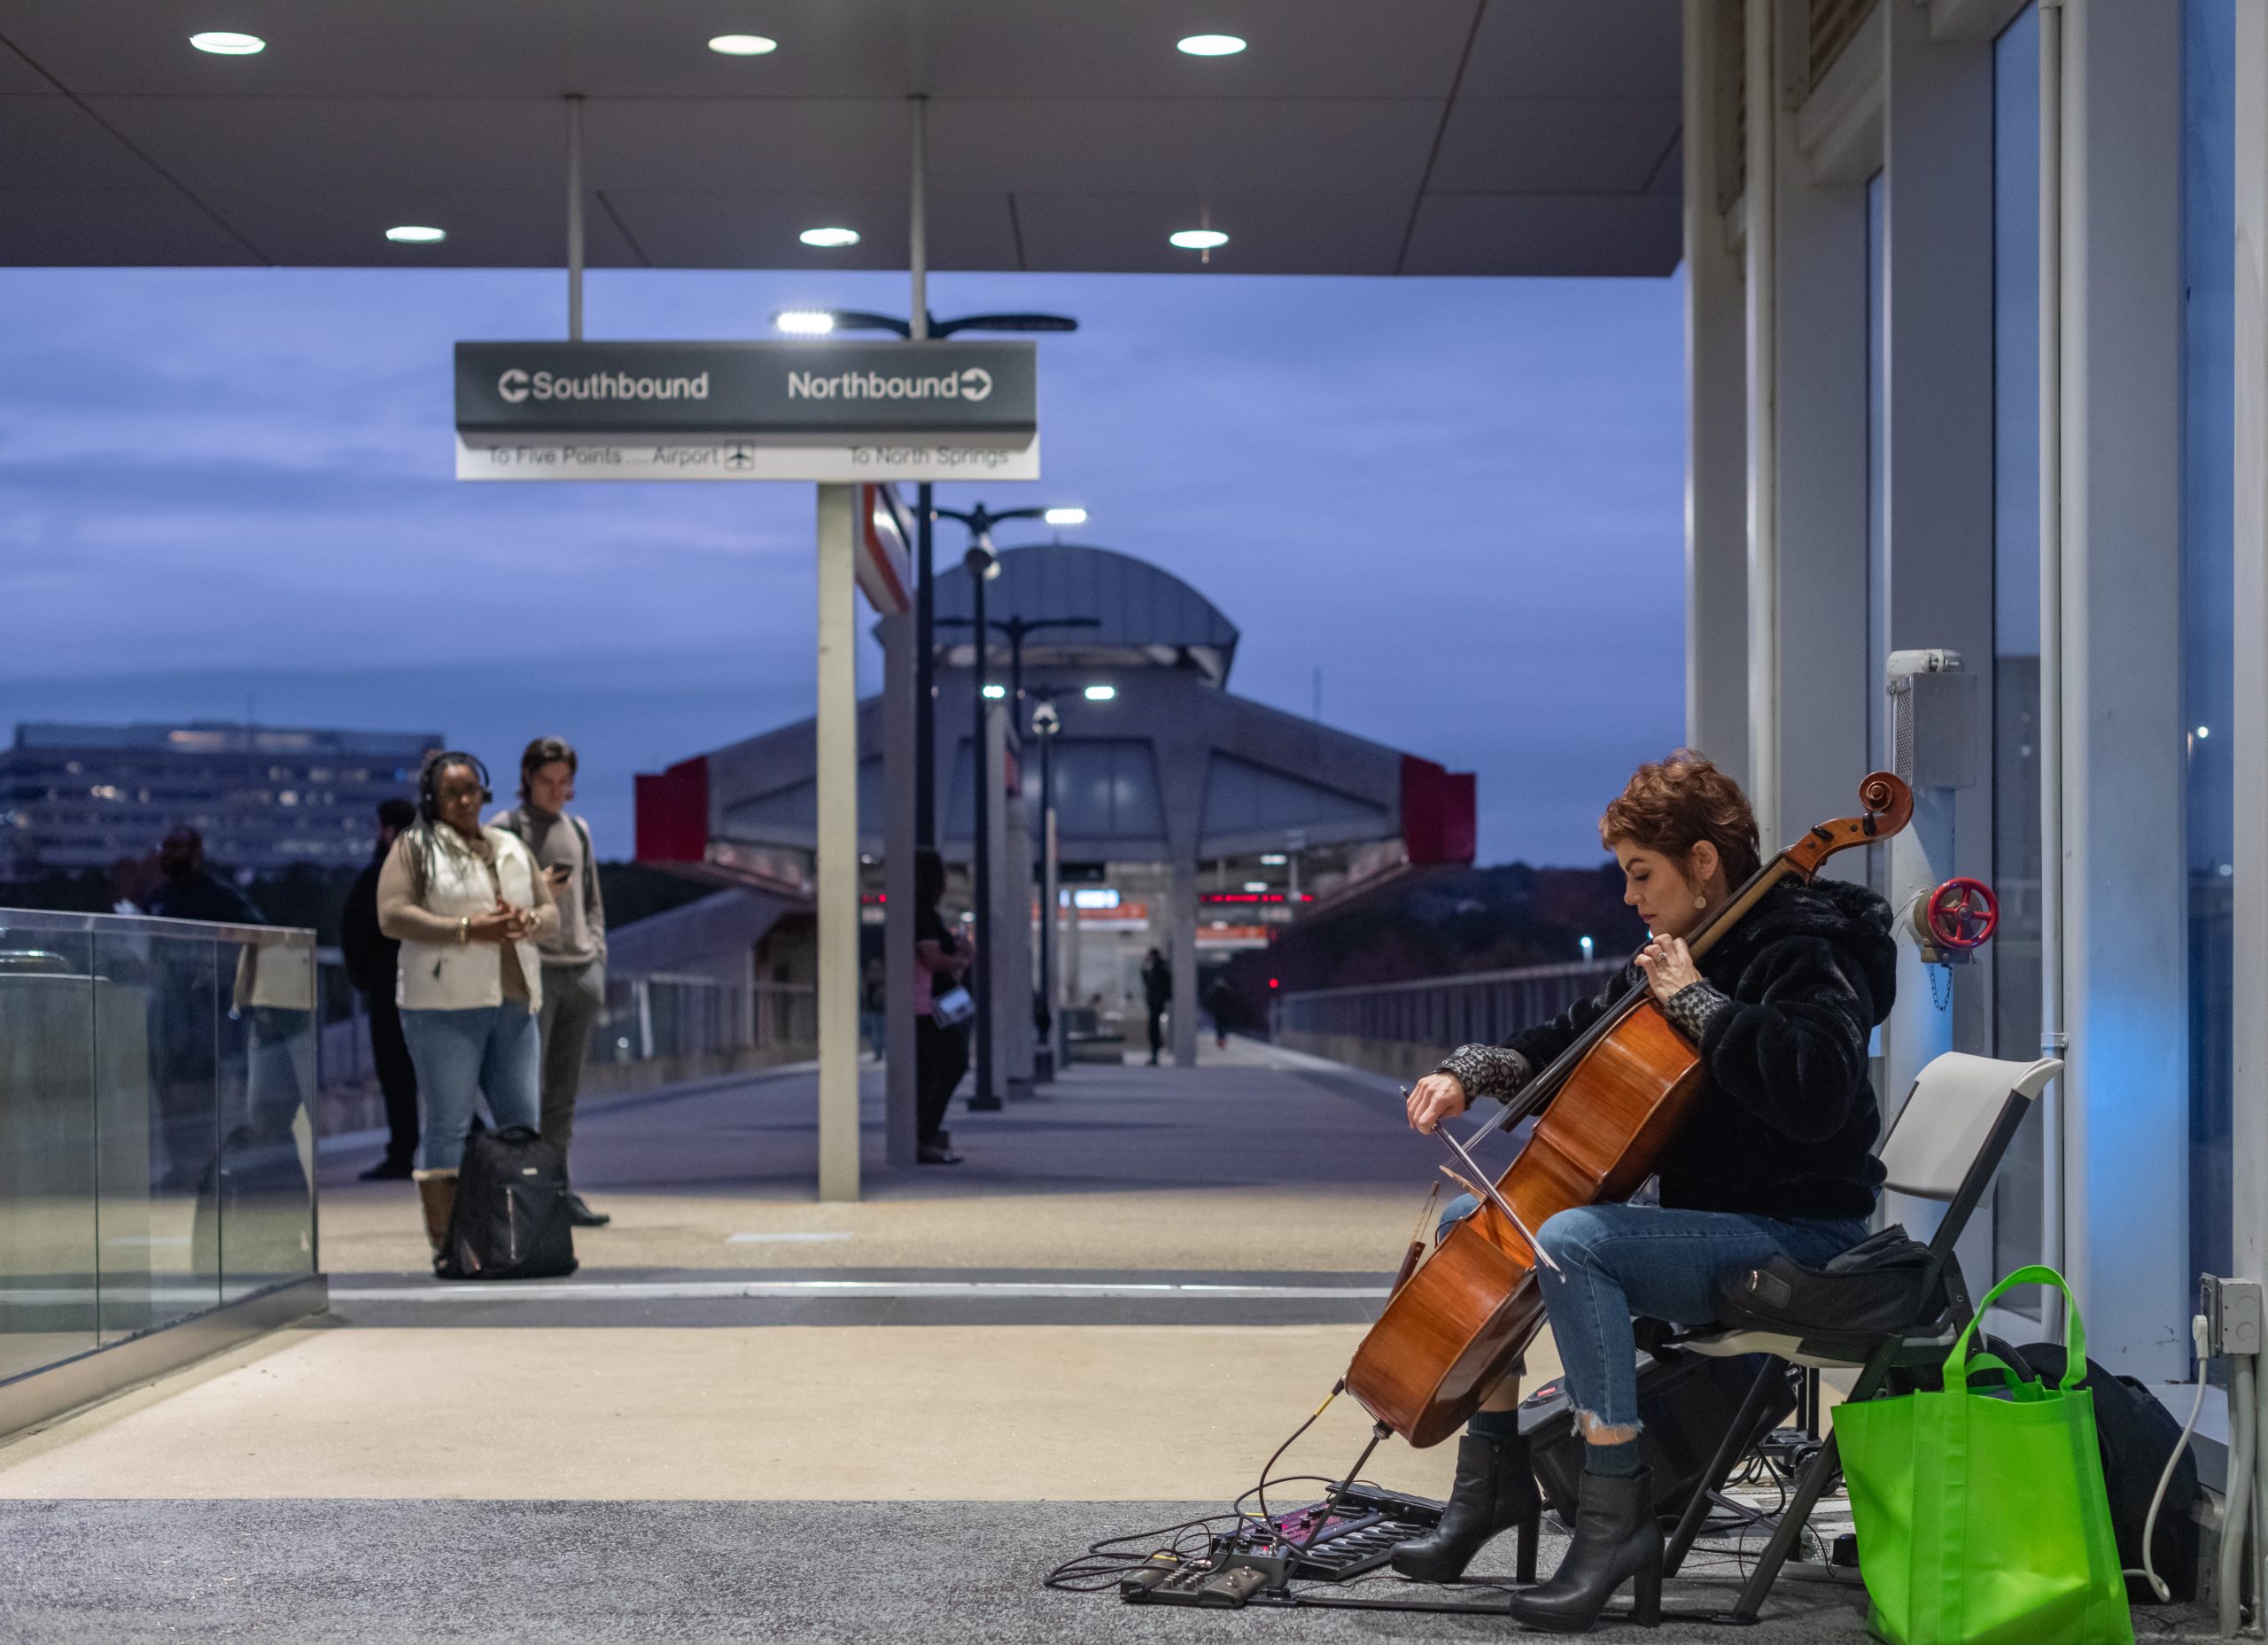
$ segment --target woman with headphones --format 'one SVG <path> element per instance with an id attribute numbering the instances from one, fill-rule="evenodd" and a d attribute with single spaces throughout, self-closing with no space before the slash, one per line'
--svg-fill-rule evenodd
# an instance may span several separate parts
<path id="1" fill-rule="evenodd" d="M 546 877 L 517 836 L 480 822 L 480 809 L 491 799 L 487 771 L 476 756 L 454 751 L 435 755 L 420 772 L 417 820 L 398 837 L 381 870 L 377 890 L 380 929 L 400 942 L 397 1000 L 425 1111 L 416 1179 L 437 1267 L 446 1246 L 455 1197 L 457 1173 L 478 1096 L 485 1095 L 497 1128 L 539 1125 L 540 968 L 536 944 L 555 930 L 559 916 Z"/>

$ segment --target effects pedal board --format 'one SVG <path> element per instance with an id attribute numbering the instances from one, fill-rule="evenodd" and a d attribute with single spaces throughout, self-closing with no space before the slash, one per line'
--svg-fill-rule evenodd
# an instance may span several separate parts
<path id="1" fill-rule="evenodd" d="M 1204 1555 L 1183 1559 L 1161 1554 L 1120 1580 L 1119 1593 L 1124 1602 L 1229 1609 L 1242 1607 L 1257 1596 L 1283 1595 L 1291 1579 L 1340 1583 L 1383 1566 L 1396 1544 L 1437 1526 L 1442 1505 L 1428 1500 L 1358 1485 L 1347 1490 L 1334 1507 L 1323 1501 L 1250 1523 L 1231 1537 L 1218 1537 Z"/>
<path id="2" fill-rule="evenodd" d="M 1318 1533 L 1317 1524 L 1328 1504 L 1320 1501 L 1270 1518 L 1278 1538 L 1295 1550 L 1291 1575 L 1308 1580 L 1344 1581 L 1385 1565 L 1395 1544 L 1431 1532 L 1440 1523 L 1442 1503 L 1358 1484 L 1346 1490 Z"/>

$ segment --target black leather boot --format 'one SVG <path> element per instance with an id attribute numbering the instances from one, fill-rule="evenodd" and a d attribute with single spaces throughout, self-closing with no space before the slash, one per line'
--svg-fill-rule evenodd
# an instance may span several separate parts
<path id="1" fill-rule="evenodd" d="M 1507 1529 L 1518 1526 L 1517 1579 L 1524 1583 L 1534 1580 L 1541 1502 L 1526 1436 L 1502 1440 L 1468 1432 L 1461 1438 L 1453 1492 L 1436 1529 L 1395 1546 L 1390 1560 L 1398 1573 L 1415 1580 L 1441 1584 L 1459 1580 L 1470 1562 L 1491 1538 Z"/>
<path id="2" fill-rule="evenodd" d="M 1632 1478 L 1585 1472 L 1581 1478 L 1580 1501 L 1572 1544 L 1550 1580 L 1509 1596 L 1511 1616 L 1526 1626 L 1551 1632 L 1588 1632 L 1611 1596 L 1626 1579 L 1635 1579 L 1632 1619 L 1643 1627 L 1659 1625 L 1664 1537 L 1654 1508 L 1651 1471 L 1643 1470 Z"/>

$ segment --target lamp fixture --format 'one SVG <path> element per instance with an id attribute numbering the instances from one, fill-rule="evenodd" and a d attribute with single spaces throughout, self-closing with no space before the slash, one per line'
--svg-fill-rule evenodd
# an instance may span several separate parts
<path id="1" fill-rule="evenodd" d="M 1084 524 L 1088 518 L 1088 513 L 1084 508 L 1066 507 L 1047 508 L 1043 515 L 1044 523 L 1052 526 L 1063 526 Z"/>
<path id="2" fill-rule="evenodd" d="M 707 43 L 712 52 L 733 57 L 753 57 L 771 54 L 777 49 L 777 41 L 763 35 L 745 34 L 727 34 L 712 37 Z"/>
<path id="3" fill-rule="evenodd" d="M 784 333 L 798 336 L 820 336 L 831 334 L 837 327 L 833 312 L 823 310 L 782 310 L 773 316 L 775 328 Z"/>
<path id="4" fill-rule="evenodd" d="M 1286 853 L 1263 853 L 1258 859 L 1263 865 L 1275 866 L 1284 865 L 1289 861 Z"/>
<path id="5" fill-rule="evenodd" d="M 1005 698 L 1006 692 L 1006 687 L 1000 684 L 988 683 L 983 688 L 983 695 L 989 700 L 997 700 Z"/>
<path id="6" fill-rule="evenodd" d="M 803 244 L 813 247 L 829 249 L 848 247 L 859 244 L 860 237 L 856 230 L 842 227 L 819 227 L 804 230 L 798 237 Z"/>
<path id="7" fill-rule="evenodd" d="M 1224 232 L 1206 229 L 1177 231 L 1169 236 L 1169 244 L 1179 249 L 1205 252 L 1224 246 L 1231 237 Z"/>
<path id="8" fill-rule="evenodd" d="M 1243 883 L 1243 889 L 1248 893 L 1266 893 L 1270 888 L 1269 881 L 1249 881 Z"/>
<path id="9" fill-rule="evenodd" d="M 1086 700 L 1093 702 L 1102 702 L 1113 700 L 1116 694 L 1115 686 L 1107 685 L 1090 685 L 1084 688 L 1084 694 Z"/>
<path id="10" fill-rule="evenodd" d="M 1209 58 L 1231 56 L 1245 51 L 1247 43 L 1243 38 L 1225 34 L 1200 34 L 1184 37 L 1177 42 L 1177 50 L 1187 55 Z"/>
<path id="11" fill-rule="evenodd" d="M 229 56 L 246 56 L 258 54 L 266 49 L 266 42 L 259 36 L 234 31 L 206 31 L 192 35 L 189 41 L 193 48 L 208 54 Z"/>
<path id="12" fill-rule="evenodd" d="M 419 225 L 400 225 L 390 228 L 385 232 L 385 238 L 390 242 L 410 244 L 426 244 L 440 243 L 447 238 L 447 231 L 436 227 Z"/>

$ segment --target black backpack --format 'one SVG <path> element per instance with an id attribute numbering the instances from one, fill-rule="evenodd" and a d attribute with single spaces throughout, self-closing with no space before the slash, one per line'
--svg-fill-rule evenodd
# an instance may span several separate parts
<path id="1" fill-rule="evenodd" d="M 2180 1438 L 2180 1425 L 2144 1385 L 2134 1378 L 2112 1375 L 2090 1359 L 2079 1386 L 2091 1391 L 2112 1524 L 2122 1568 L 2140 1571 L 2144 1527 L 2154 1494 Z M 2172 1602 L 2194 1600 L 2201 1530 L 2192 1514 L 2201 1491 L 2194 1453 L 2185 1450 L 2172 1474 L 2154 1529 L 2152 1567 L 2168 1587 Z M 2016 1350 L 2024 1366 L 2043 1382 L 2059 1383 L 2068 1365 L 2064 1348 L 2040 1342 Z M 2128 1597 L 2135 1603 L 2159 1603 L 2143 1577 L 2127 1579 Z"/>
<path id="2" fill-rule="evenodd" d="M 1894 1224 L 1814 1269 L 1777 1253 L 1755 1267 L 1729 1270 L 1717 1276 L 1709 1289 L 1717 1321 L 1728 1327 L 1792 1334 L 1824 1344 L 1861 1345 L 1880 1334 L 1913 1330 L 1941 1316 L 1949 1304 L 1944 1274 L 1958 1271 L 1950 1258 L 1932 1295 L 1922 1295 L 1931 1261 L 1928 1248 Z"/>
<path id="3" fill-rule="evenodd" d="M 444 1278 L 499 1280 L 555 1277 L 573 1273 L 578 1265 L 573 1249 L 563 1156 L 532 1129 L 516 1126 L 495 1131 L 478 1130 L 467 1139 L 460 1168 L 446 1261 L 439 1271 Z"/>

